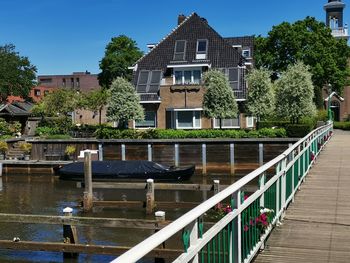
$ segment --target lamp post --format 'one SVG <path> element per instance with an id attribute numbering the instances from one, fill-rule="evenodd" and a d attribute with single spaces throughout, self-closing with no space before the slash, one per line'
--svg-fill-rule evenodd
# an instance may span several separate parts
<path id="1" fill-rule="evenodd" d="M 331 104 L 331 94 L 332 88 L 331 84 L 328 84 L 328 112 L 327 110 L 328 114 L 328 120 L 331 121 L 332 119 Z"/>

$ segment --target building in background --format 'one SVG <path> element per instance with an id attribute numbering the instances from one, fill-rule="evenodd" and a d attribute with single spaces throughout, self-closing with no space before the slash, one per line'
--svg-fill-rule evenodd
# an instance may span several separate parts
<path id="1" fill-rule="evenodd" d="M 241 112 L 237 118 L 223 120 L 223 128 L 244 128 L 253 126 L 252 118 L 245 116 L 243 110 L 247 92 L 245 77 L 247 69 L 254 65 L 253 58 L 254 36 L 245 37 L 225 38 L 221 36 L 208 24 L 207 20 L 194 13 L 189 16 L 179 15 L 178 20 L 178 26 L 157 44 L 149 44 L 150 51 L 136 62 L 132 67 L 133 71 L 133 82 L 140 97 L 140 101 L 145 110 L 145 120 L 141 122 L 134 122 L 133 127 L 138 128 L 157 128 L 188 129 L 219 128 L 219 120 L 205 118 L 202 114 L 202 103 L 205 90 L 201 82 L 203 73 L 211 69 L 221 70 L 228 78 Z"/>

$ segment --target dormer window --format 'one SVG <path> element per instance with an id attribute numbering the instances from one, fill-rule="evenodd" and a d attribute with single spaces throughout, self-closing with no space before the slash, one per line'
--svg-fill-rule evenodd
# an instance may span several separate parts
<path id="1" fill-rule="evenodd" d="M 251 57 L 250 52 L 250 48 L 244 48 L 242 51 L 242 56 L 245 58 L 247 58 Z"/>
<path id="2" fill-rule="evenodd" d="M 197 46 L 196 55 L 196 59 L 206 59 L 207 57 L 208 41 L 209 40 L 203 39 L 201 40 L 197 40 Z"/>
<path id="3" fill-rule="evenodd" d="M 177 40 L 175 43 L 174 57 L 174 61 L 183 61 L 185 60 L 186 44 L 186 40 Z"/>

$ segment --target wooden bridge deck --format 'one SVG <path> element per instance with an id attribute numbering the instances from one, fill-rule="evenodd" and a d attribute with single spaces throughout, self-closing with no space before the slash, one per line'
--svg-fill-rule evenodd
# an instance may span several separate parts
<path id="1" fill-rule="evenodd" d="M 295 202 L 291 204 L 282 223 L 282 226 L 276 227 L 272 233 L 263 252 L 259 254 L 253 263 L 264 263 L 271 262 L 275 263 L 304 262 L 314 262 L 320 263 L 327 262 L 331 263 L 344 262 L 350 262 L 350 132 L 340 131 L 336 131 L 332 139 L 327 145 L 317 160 L 306 179 L 306 181 L 301 187 L 295 198 Z"/>

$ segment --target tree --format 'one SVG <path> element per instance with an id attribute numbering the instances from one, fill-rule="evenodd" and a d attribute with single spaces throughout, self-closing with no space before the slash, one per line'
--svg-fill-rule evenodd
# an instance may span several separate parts
<path id="1" fill-rule="evenodd" d="M 256 116 L 258 119 L 267 117 L 271 115 L 274 109 L 274 100 L 273 85 L 270 78 L 271 74 L 271 71 L 264 69 L 254 69 L 248 74 L 247 79 L 248 85 L 247 110 L 252 116 Z"/>
<path id="2" fill-rule="evenodd" d="M 273 27 L 266 38 L 260 36 L 256 38 L 256 47 L 255 54 L 256 66 L 267 68 L 274 71 L 275 78 L 290 65 L 300 61 L 304 62 L 304 64 L 309 65 L 315 89 L 316 100 L 318 107 L 322 107 L 322 87 L 326 84 L 331 84 L 335 91 L 341 92 L 346 83 L 349 72 L 347 66 L 347 62 L 350 55 L 350 50 L 345 39 L 335 39 L 331 34 L 331 30 L 323 23 L 311 17 L 307 17 L 303 20 L 298 21 L 292 24 L 285 22 Z"/>
<path id="3" fill-rule="evenodd" d="M 103 107 L 107 104 L 107 100 L 109 95 L 108 91 L 103 89 L 99 89 L 97 90 L 93 90 L 87 93 L 83 94 L 83 108 L 86 109 L 93 111 L 98 111 L 99 113 L 99 123 L 101 126 L 102 120 L 102 113 Z"/>
<path id="4" fill-rule="evenodd" d="M 203 102 L 203 112 L 205 117 L 210 118 L 218 118 L 220 122 L 220 130 L 222 127 L 222 119 L 234 118 L 237 116 L 238 108 L 232 89 L 229 84 L 228 80 L 222 72 L 217 70 L 210 70 L 204 74 L 203 79 L 204 85 L 207 89 L 204 95 Z"/>
<path id="5" fill-rule="evenodd" d="M 110 43 L 108 43 L 105 49 L 105 55 L 100 62 L 99 66 L 102 72 L 98 76 L 100 86 L 104 88 L 108 88 L 111 84 L 114 79 L 118 77 L 123 77 L 130 81 L 132 78 L 132 71 L 127 68 L 132 65 L 141 57 L 143 53 L 138 48 L 135 41 L 128 37 L 124 35 L 120 35 L 120 36 L 112 38 Z"/>
<path id="6" fill-rule="evenodd" d="M 108 101 L 107 112 L 107 116 L 110 121 L 117 121 L 120 128 L 125 127 L 125 124 L 130 120 L 144 120 L 144 112 L 143 108 L 140 104 L 139 96 L 137 94 L 133 85 L 124 78 L 118 77 L 112 83 L 110 89 L 110 95 Z"/>
<path id="7" fill-rule="evenodd" d="M 314 93 L 314 89 L 312 81 L 312 76 L 309 71 L 310 67 L 305 65 L 301 62 L 297 62 L 296 64 L 288 66 L 286 71 L 282 73 L 281 77 L 276 82 L 276 115 L 282 118 L 289 119 L 293 123 L 298 123 L 301 118 L 305 116 L 315 116 L 316 112 L 316 108 L 313 102 Z"/>
<path id="8" fill-rule="evenodd" d="M 36 74 L 36 67 L 32 65 L 27 57 L 21 56 L 15 50 L 15 46 L 11 44 L 7 44 L 9 45 L 0 46 L 0 98 L 2 102 L 6 101 L 8 96 L 12 95 L 16 96 L 20 96 L 26 99 L 29 95 L 30 91 L 35 84 Z"/>
<path id="9" fill-rule="evenodd" d="M 81 108 L 81 95 L 75 91 L 68 89 L 60 88 L 51 93 L 47 94 L 38 104 L 33 107 L 32 111 L 35 115 L 50 116 L 64 116 L 64 117 L 68 115 L 68 113 L 72 112 L 77 108 Z"/>

